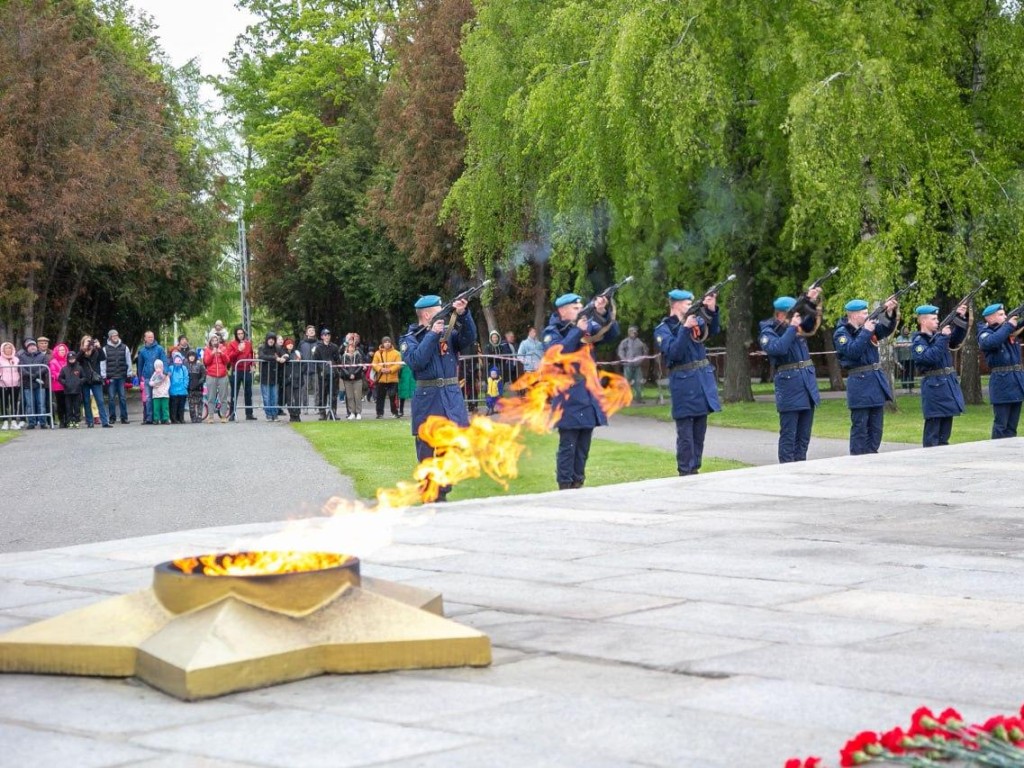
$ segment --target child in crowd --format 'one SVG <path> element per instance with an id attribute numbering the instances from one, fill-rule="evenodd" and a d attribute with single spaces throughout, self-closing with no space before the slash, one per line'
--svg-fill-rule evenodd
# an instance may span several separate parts
<path id="1" fill-rule="evenodd" d="M 170 384 L 169 388 L 170 400 L 170 420 L 172 424 L 183 424 L 185 404 L 188 398 L 189 378 L 189 369 L 185 366 L 183 355 L 175 352 L 172 356 L 172 364 L 169 371 Z"/>
<path id="2" fill-rule="evenodd" d="M 486 414 L 492 416 L 495 412 L 497 402 L 503 391 L 503 382 L 499 376 L 499 372 L 497 368 L 491 368 L 487 384 L 485 401 L 487 409 Z"/>
<path id="3" fill-rule="evenodd" d="M 202 421 L 203 399 L 203 394 L 206 378 L 206 369 L 203 363 L 198 357 L 195 350 L 190 350 L 187 354 L 188 386 L 188 402 L 190 419 L 193 424 Z"/>
<path id="4" fill-rule="evenodd" d="M 153 424 L 170 424 L 169 418 L 170 376 L 165 372 L 163 362 L 157 358 L 154 362 L 154 372 L 149 381 L 153 400 Z"/>
<path id="5" fill-rule="evenodd" d="M 82 392 L 84 385 L 84 373 L 77 359 L 77 353 L 74 349 L 67 352 L 66 365 L 59 371 L 59 381 L 63 388 L 64 393 L 66 417 L 69 427 L 77 429 L 79 425 L 80 416 L 82 408 Z"/>
<path id="6" fill-rule="evenodd" d="M 66 366 L 69 347 L 63 343 L 58 343 L 54 349 L 52 357 L 48 364 L 50 371 L 56 416 L 62 429 L 68 427 L 68 416 L 66 398 L 63 386 L 60 382 L 60 371 Z"/>

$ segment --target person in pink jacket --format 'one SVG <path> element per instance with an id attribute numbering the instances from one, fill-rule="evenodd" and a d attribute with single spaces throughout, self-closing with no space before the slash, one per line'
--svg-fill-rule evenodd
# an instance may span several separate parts
<path id="1" fill-rule="evenodd" d="M 0 346 L 0 418 L 2 430 L 15 430 L 20 429 L 21 425 L 17 416 L 19 412 L 21 403 L 21 376 L 18 366 L 19 362 L 16 353 L 16 347 L 10 342 L 3 342 Z"/>
<path id="2" fill-rule="evenodd" d="M 53 355 L 48 364 L 51 376 L 52 388 L 55 400 L 56 412 L 61 429 L 68 428 L 68 412 L 64 389 L 58 378 L 61 370 L 67 365 L 68 345 L 59 342 L 53 351 Z"/>

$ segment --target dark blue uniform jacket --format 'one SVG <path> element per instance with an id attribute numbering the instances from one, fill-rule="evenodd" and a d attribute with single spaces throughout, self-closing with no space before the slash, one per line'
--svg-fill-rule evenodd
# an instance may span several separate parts
<path id="1" fill-rule="evenodd" d="M 471 352 L 477 337 L 477 330 L 471 314 L 468 310 L 461 316 L 454 316 L 455 326 L 447 343 L 443 343 L 442 336 L 428 330 L 418 340 L 413 333 L 420 325 L 416 324 L 410 326 L 407 333 L 400 340 L 400 349 L 404 362 L 409 365 L 416 381 L 427 381 L 439 379 L 455 379 L 459 378 L 458 355 Z M 442 416 L 461 426 L 469 426 L 469 417 L 461 387 L 457 384 L 450 384 L 442 387 L 417 387 L 412 400 L 412 434 L 416 435 L 421 424 L 431 415 Z"/>
<path id="2" fill-rule="evenodd" d="M 709 365 L 688 370 L 672 370 L 672 368 L 707 359 L 704 343 L 694 338 L 692 330 L 685 328 L 676 316 L 668 316 L 655 328 L 655 339 L 663 356 L 666 367 L 669 371 L 669 384 L 672 400 L 672 415 L 674 419 L 698 417 L 721 410 L 714 367 Z M 718 309 L 711 314 L 711 322 L 707 325 L 702 317 L 698 317 L 699 338 L 717 334 L 720 329 Z"/>
<path id="3" fill-rule="evenodd" d="M 960 344 L 966 336 L 966 329 L 954 325 L 950 337 L 939 334 L 931 335 L 917 332 L 911 337 L 912 357 L 917 373 L 922 376 L 921 383 L 921 398 L 923 417 L 928 418 L 940 418 L 960 415 L 965 412 L 965 404 L 957 375 L 953 373 L 923 377 L 926 372 L 953 367 L 953 357 L 949 348 Z"/>
<path id="4" fill-rule="evenodd" d="M 795 327 L 787 325 L 779 332 L 781 327 L 773 317 L 761 322 L 759 340 L 761 348 L 768 356 L 775 371 L 774 381 L 776 405 L 779 412 L 807 410 L 820 404 L 820 399 L 813 365 L 781 371 L 779 367 L 811 360 L 805 339 L 798 335 Z M 817 326 L 817 318 L 812 313 L 802 320 L 801 327 L 809 333 Z"/>
<path id="5" fill-rule="evenodd" d="M 607 418 L 597 400 L 589 391 L 581 377 L 572 387 L 551 403 L 552 407 L 561 406 L 562 412 L 557 428 L 562 429 L 584 429 L 607 425 Z M 572 322 L 562 322 L 557 313 L 553 313 L 549 319 L 549 324 L 544 330 L 542 338 L 545 352 L 554 345 L 562 345 L 564 352 L 570 353 L 578 351 L 583 343 L 584 333 Z M 592 319 L 589 324 L 587 335 L 600 338 L 599 344 L 608 344 L 614 342 L 620 333 L 617 321 L 612 319 L 604 324 Z M 594 355 L 593 344 L 589 354 Z"/>
<path id="6" fill-rule="evenodd" d="M 995 327 L 983 322 L 977 326 L 979 347 L 984 354 L 990 370 L 999 367 L 1021 365 L 1021 349 L 1018 339 L 1011 335 L 1017 329 L 1007 322 Z M 1024 401 L 1024 372 L 1018 371 L 991 372 L 989 383 L 990 402 L 997 405 Z"/>
<path id="7" fill-rule="evenodd" d="M 873 334 L 862 328 L 858 329 L 846 322 L 841 323 L 834 332 L 833 340 L 838 360 L 842 368 L 848 371 L 878 364 L 880 359 L 877 343 L 892 333 L 895 327 L 894 318 L 884 318 L 890 321 L 886 326 L 879 322 Z M 883 370 L 869 370 L 849 374 L 847 378 L 847 404 L 850 409 L 871 408 L 884 406 L 886 402 L 893 400 L 893 394 L 887 377 Z"/>

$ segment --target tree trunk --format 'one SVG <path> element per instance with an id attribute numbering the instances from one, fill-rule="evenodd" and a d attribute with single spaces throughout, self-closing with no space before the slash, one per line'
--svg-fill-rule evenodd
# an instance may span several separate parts
<path id="1" fill-rule="evenodd" d="M 841 369 L 836 355 L 832 336 L 826 328 L 822 330 L 823 339 L 826 355 L 826 363 L 828 374 L 830 391 L 846 391 L 845 382 L 843 379 Z"/>
<path id="2" fill-rule="evenodd" d="M 23 338 L 34 338 L 35 334 L 34 328 L 35 324 L 35 271 L 30 264 L 26 283 L 27 295 L 25 299 L 23 313 Z"/>
<path id="3" fill-rule="evenodd" d="M 725 402 L 753 402 L 753 396 L 749 363 L 751 340 L 752 314 L 752 294 L 753 278 L 743 255 L 733 258 L 732 270 L 737 277 L 733 284 L 727 303 L 729 316 L 727 328 L 724 397 Z"/>
<path id="4" fill-rule="evenodd" d="M 978 346 L 976 334 L 969 328 L 967 336 L 959 352 L 960 356 L 961 388 L 966 403 L 977 405 L 984 403 L 980 369 L 980 351 Z"/>
<path id="5" fill-rule="evenodd" d="M 83 266 L 77 270 L 75 282 L 74 286 L 68 297 L 61 320 L 61 324 L 60 331 L 57 337 L 59 339 L 66 339 L 68 330 L 70 315 L 81 286 L 85 271 Z"/>
<path id="6" fill-rule="evenodd" d="M 534 278 L 533 293 L 534 306 L 533 319 L 533 325 L 540 333 L 546 325 L 547 308 L 548 304 L 547 297 L 546 268 L 546 261 L 538 260 L 533 263 L 533 274 Z"/>
<path id="7" fill-rule="evenodd" d="M 482 327 L 478 324 L 478 344 L 481 343 L 480 333 L 482 333 L 486 336 L 492 330 L 497 330 L 498 326 L 495 314 L 493 308 L 489 303 L 482 306 L 486 328 Z M 478 265 L 476 272 L 477 281 L 482 281 L 487 279 L 482 265 Z"/>

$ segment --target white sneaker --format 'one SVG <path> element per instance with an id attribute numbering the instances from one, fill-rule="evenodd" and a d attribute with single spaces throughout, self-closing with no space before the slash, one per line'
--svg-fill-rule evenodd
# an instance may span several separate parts
<path id="1" fill-rule="evenodd" d="M 350 414 L 347 416 L 347 420 L 353 420 L 356 418 L 355 414 Z"/>
<path id="2" fill-rule="evenodd" d="M 22 420 L 18 421 L 16 427 L 17 429 L 21 429 L 25 427 L 26 426 L 26 422 Z"/>
<path id="3" fill-rule="evenodd" d="M 9 429 L 9 423 L 5 421 L 0 427 L 0 431 L 5 431 Z"/>
<path id="4" fill-rule="evenodd" d="M 356 420 L 361 420 L 361 414 L 356 414 L 355 417 Z"/>
<path id="5" fill-rule="evenodd" d="M 12 422 L 10 428 L 12 431 L 16 431 L 21 429 L 22 427 L 21 428 L 22 423 L 20 422 Z"/>

